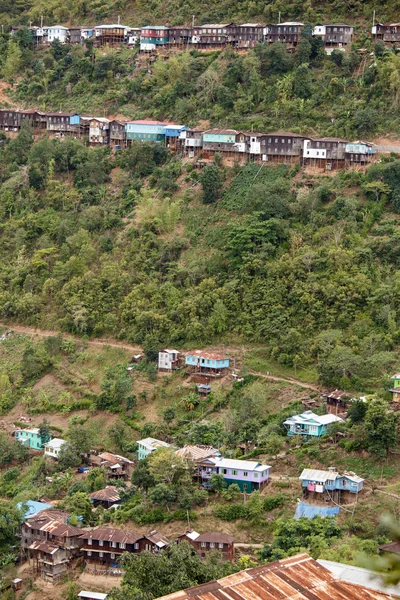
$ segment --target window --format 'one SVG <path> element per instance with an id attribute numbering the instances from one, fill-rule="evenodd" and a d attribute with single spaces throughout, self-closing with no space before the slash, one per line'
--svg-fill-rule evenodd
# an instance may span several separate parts
<path id="1" fill-rule="evenodd" d="M 124 549 L 126 548 L 126 544 L 121 542 L 119 545 L 120 549 Z"/>
<path id="2" fill-rule="evenodd" d="M 243 489 L 246 490 L 247 490 L 248 486 L 248 484 L 246 483 L 244 484 L 243 485 Z"/>
<path id="3" fill-rule="evenodd" d="M 247 477 L 248 476 L 248 472 L 246 471 L 244 471 L 243 474 L 244 477 Z"/>
<path id="4" fill-rule="evenodd" d="M 146 551 L 151 551 L 151 546 L 150 544 L 146 544 L 145 547 Z"/>
<path id="5" fill-rule="evenodd" d="M 232 470 L 232 475 L 236 476 L 237 474 L 237 470 Z"/>
<path id="6" fill-rule="evenodd" d="M 214 548 L 215 546 L 216 545 L 212 542 L 210 542 L 210 548 Z"/>
<path id="7" fill-rule="evenodd" d="M 226 475 L 227 473 L 227 469 L 222 469 L 222 474 Z"/>
<path id="8" fill-rule="evenodd" d="M 87 556 L 90 556 L 88 557 L 92 556 L 92 552 L 91 551 L 87 551 Z"/>
<path id="9" fill-rule="evenodd" d="M 258 473 L 254 473 L 254 478 L 258 478 Z"/>
<path id="10" fill-rule="evenodd" d="M 104 544 L 103 540 L 99 540 L 99 546 L 101 546 L 101 548 Z"/>
<path id="11" fill-rule="evenodd" d="M 87 545 L 92 545 L 92 539 L 88 539 L 87 543 L 89 544 Z"/>
<path id="12" fill-rule="evenodd" d="M 201 547 L 204 548 L 206 547 L 206 542 L 201 542 Z"/>
<path id="13" fill-rule="evenodd" d="M 117 542 L 113 541 L 111 543 L 111 547 L 116 548 L 117 546 Z"/>
<path id="14" fill-rule="evenodd" d="M 134 549 L 137 550 L 139 549 L 139 543 L 135 543 L 134 545 Z"/>
<path id="15" fill-rule="evenodd" d="M 115 559 L 115 553 L 111 553 L 111 559 Z"/>
<path id="16" fill-rule="evenodd" d="M 219 543 L 219 549 L 223 549 L 224 545 L 223 543 Z"/>
<path id="17" fill-rule="evenodd" d="M 102 558 L 104 554 L 103 552 L 99 552 L 99 557 Z"/>

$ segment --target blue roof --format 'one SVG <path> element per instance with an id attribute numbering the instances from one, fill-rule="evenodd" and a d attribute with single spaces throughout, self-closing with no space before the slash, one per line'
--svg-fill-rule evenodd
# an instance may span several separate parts
<path id="1" fill-rule="evenodd" d="M 318 515 L 322 517 L 332 517 L 338 514 L 340 510 L 340 507 L 331 507 L 310 505 L 304 502 L 299 502 L 297 506 L 294 518 L 296 521 L 302 517 L 311 518 L 311 519 Z"/>
<path id="2" fill-rule="evenodd" d="M 24 520 L 30 516 L 34 515 L 43 510 L 54 508 L 53 506 L 47 503 L 29 500 L 25 502 L 21 502 L 17 504 L 17 508 L 22 511 L 26 505 L 26 511 L 23 516 Z"/>

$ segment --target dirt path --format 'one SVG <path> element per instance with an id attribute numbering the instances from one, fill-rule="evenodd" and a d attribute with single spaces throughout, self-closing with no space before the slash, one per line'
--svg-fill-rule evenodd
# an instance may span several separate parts
<path id="1" fill-rule="evenodd" d="M 302 388 L 309 389 L 316 391 L 319 391 L 319 388 L 316 384 L 306 383 L 294 378 L 286 378 L 269 374 L 266 374 L 252 370 L 249 370 L 250 373 L 261 377 L 275 381 L 281 381 L 297 385 Z"/>
<path id="2" fill-rule="evenodd" d="M 116 341 L 117 340 L 110 339 L 97 338 L 99 339 L 90 339 L 86 340 L 86 343 L 91 346 L 101 347 L 106 346 L 125 349 L 134 353 L 138 353 L 142 352 L 142 348 L 139 346 Z M 39 337 L 48 337 L 57 335 L 61 332 L 54 330 L 45 330 L 24 326 L 4 323 L 0 322 L 0 327 L 4 327 L 17 332 Z M 71 338 L 76 340 L 82 342 L 82 338 L 68 334 L 60 334 L 67 338 Z"/>

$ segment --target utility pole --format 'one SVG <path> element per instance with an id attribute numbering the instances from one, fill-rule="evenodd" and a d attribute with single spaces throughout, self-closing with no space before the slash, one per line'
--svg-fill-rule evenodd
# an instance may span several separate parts
<path id="1" fill-rule="evenodd" d="M 374 8 L 373 13 L 373 19 L 372 24 L 373 28 L 375 25 L 376 11 Z"/>
<path id="2" fill-rule="evenodd" d="M 278 16 L 278 24 L 282 23 L 281 22 L 281 11 L 279 11 Z"/>
<path id="3" fill-rule="evenodd" d="M 192 14 L 192 28 L 194 28 L 195 18 L 194 14 L 193 16 Z"/>
<path id="4" fill-rule="evenodd" d="M 41 28 L 43 28 L 43 14 L 41 17 Z"/>
<path id="5" fill-rule="evenodd" d="M 120 23 L 120 15 L 118 15 L 118 26 Z"/>

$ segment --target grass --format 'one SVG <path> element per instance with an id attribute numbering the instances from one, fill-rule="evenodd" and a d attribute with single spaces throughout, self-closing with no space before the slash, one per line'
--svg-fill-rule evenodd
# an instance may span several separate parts
<path id="1" fill-rule="evenodd" d="M 297 379 L 303 382 L 313 384 L 318 383 L 318 374 L 315 367 L 311 365 L 306 367 L 300 367 L 296 369 L 281 365 L 276 361 L 267 356 L 267 350 L 262 348 L 248 351 L 245 355 L 243 368 L 252 370 L 281 377 L 292 378 Z"/>

